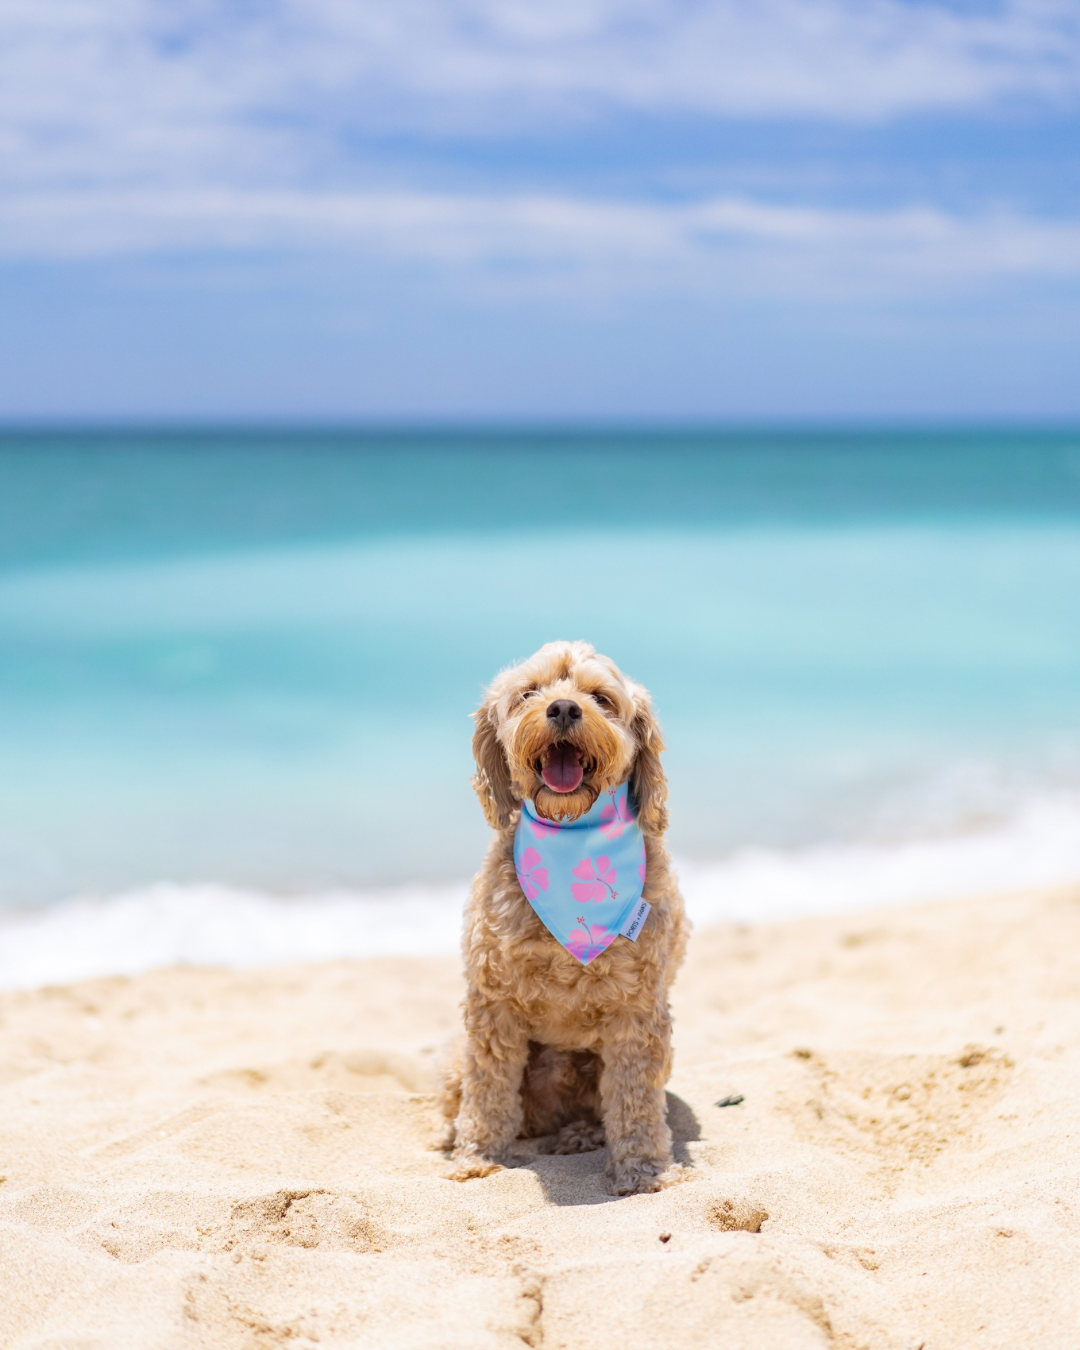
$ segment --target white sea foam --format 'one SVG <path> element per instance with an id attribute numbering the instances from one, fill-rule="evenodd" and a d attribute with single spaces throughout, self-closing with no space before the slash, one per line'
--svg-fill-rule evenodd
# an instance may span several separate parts
<path id="1" fill-rule="evenodd" d="M 720 863 L 701 866 L 684 862 L 679 871 L 691 916 L 700 925 L 727 920 L 767 922 L 818 914 L 838 914 L 895 905 L 1068 884 L 1080 882 L 1080 799 L 1059 797 L 1031 802 L 1008 820 L 982 829 L 891 844 L 825 845 L 795 851 L 741 850 Z"/>
<path id="2" fill-rule="evenodd" d="M 9 912 L 0 918 L 0 988 L 26 988 L 102 975 L 134 973 L 172 964 L 205 964 L 244 967 L 300 961 L 402 954 L 445 954 L 456 950 L 467 884 L 356 892 L 341 891 L 286 898 L 212 884 L 182 886 L 164 883 L 104 898 L 81 897 L 31 911 Z M 722 921 L 766 922 L 817 914 L 854 912 L 905 903 L 1080 882 L 1080 799 L 1060 797 L 1032 802 L 1007 821 L 977 831 L 892 844 L 830 845 L 791 851 L 742 850 L 714 863 L 680 862 L 680 874 L 691 917 L 699 926 Z"/>

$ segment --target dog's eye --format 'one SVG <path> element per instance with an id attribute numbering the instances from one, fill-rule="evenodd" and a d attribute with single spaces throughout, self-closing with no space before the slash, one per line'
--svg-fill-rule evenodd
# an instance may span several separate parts
<path id="1" fill-rule="evenodd" d="M 615 707 L 614 701 L 607 695 L 602 692 L 594 692 L 592 696 L 595 702 L 604 710 L 609 712 L 614 711 Z"/>
<path id="2" fill-rule="evenodd" d="M 533 687 L 525 690 L 521 691 L 520 696 L 523 699 L 527 699 L 536 695 L 539 691 Z"/>

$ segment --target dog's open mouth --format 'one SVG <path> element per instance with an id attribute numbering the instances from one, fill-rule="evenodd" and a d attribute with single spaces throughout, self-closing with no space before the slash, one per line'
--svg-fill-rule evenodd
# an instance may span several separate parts
<path id="1" fill-rule="evenodd" d="M 545 784 L 551 790 L 558 793 L 570 793 L 576 791 L 582 781 L 585 771 L 580 750 L 568 742 L 562 741 L 549 746 L 545 752 L 543 760 L 538 767 Z"/>

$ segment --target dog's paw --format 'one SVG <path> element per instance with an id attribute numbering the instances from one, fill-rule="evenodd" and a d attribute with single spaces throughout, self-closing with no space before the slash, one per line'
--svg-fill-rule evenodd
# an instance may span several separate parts
<path id="1" fill-rule="evenodd" d="M 608 1187 L 610 1193 L 619 1196 L 656 1192 L 668 1185 L 675 1179 L 672 1175 L 670 1161 L 654 1159 L 638 1159 L 630 1158 L 617 1163 L 611 1163 L 607 1169 Z"/>
<path id="2" fill-rule="evenodd" d="M 555 1137 L 549 1152 L 555 1155 L 567 1155 L 591 1152 L 603 1148 L 605 1143 L 605 1132 L 602 1124 L 583 1121 L 575 1121 L 562 1128 Z"/>
<path id="3" fill-rule="evenodd" d="M 459 1154 L 453 1159 L 451 1167 L 443 1174 L 446 1179 L 463 1182 L 471 1179 L 485 1177 L 502 1170 L 504 1166 L 503 1162 L 472 1152 Z"/>

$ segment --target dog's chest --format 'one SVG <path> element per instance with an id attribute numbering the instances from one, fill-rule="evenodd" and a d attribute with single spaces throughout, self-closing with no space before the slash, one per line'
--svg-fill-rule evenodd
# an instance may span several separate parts
<path id="1" fill-rule="evenodd" d="M 518 1005 L 532 1039 L 569 1049 L 595 1048 L 601 1041 L 613 1018 L 645 1002 L 640 959 L 629 944 L 621 942 L 586 968 L 567 955 L 552 956 L 553 939 L 547 933 L 528 949 L 517 948 L 504 970 L 504 991 Z"/>
<path id="2" fill-rule="evenodd" d="M 512 840 L 508 840 L 493 861 L 496 884 L 480 889 L 474 920 L 474 941 L 485 957 L 482 963 L 475 963 L 472 977 L 491 1000 L 514 1004 L 532 1039 L 564 1048 L 596 1048 L 614 1018 L 629 1012 L 646 1011 L 656 997 L 655 979 L 650 978 L 657 964 L 656 942 L 664 925 L 663 907 L 656 907 L 641 938 L 635 943 L 620 937 L 585 967 L 550 934 L 523 894 L 513 867 Z"/>

